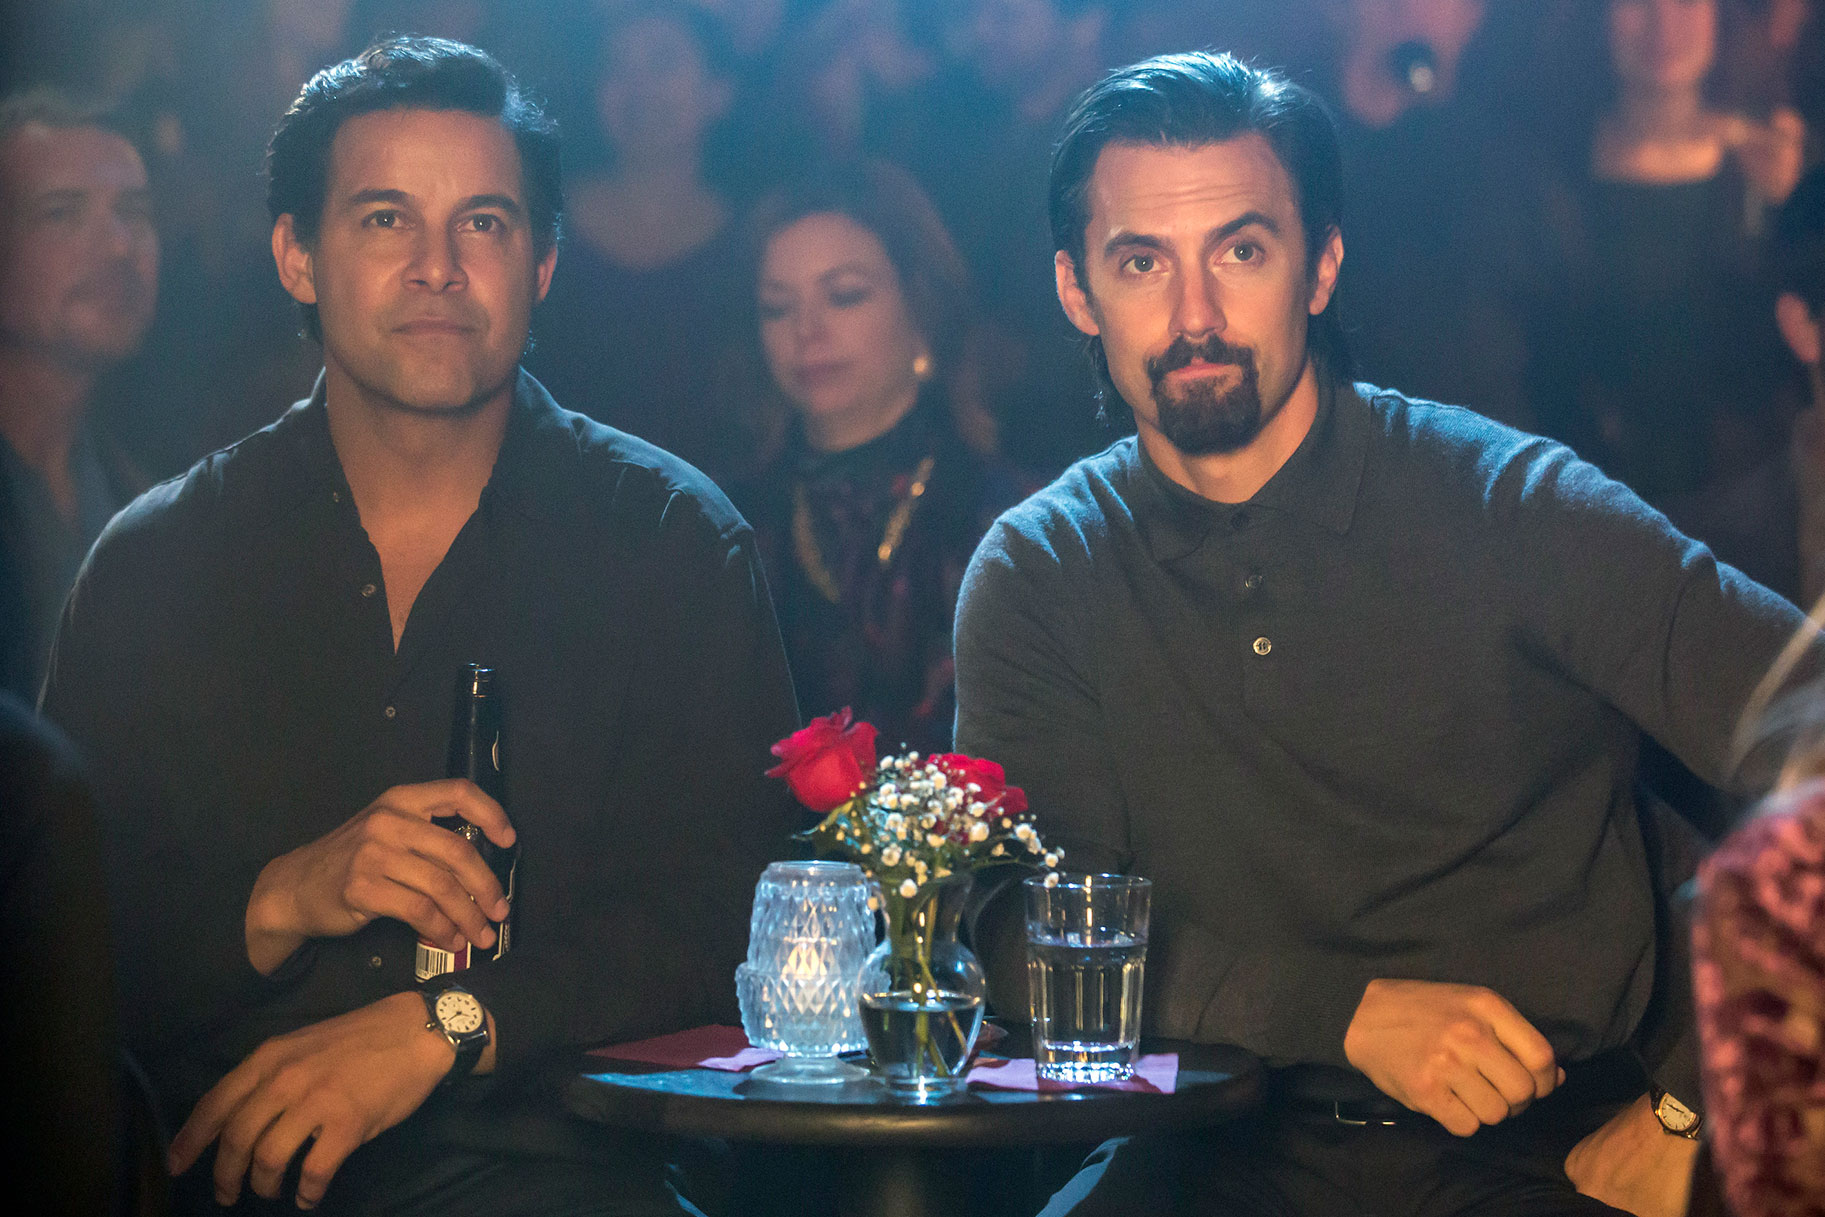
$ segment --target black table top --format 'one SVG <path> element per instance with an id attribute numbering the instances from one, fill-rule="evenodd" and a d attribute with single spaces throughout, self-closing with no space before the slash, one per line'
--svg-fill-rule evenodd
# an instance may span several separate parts
<path id="1" fill-rule="evenodd" d="M 1263 1073 L 1258 1061 L 1240 1048 L 1149 1039 L 1142 1042 L 1143 1053 L 1178 1052 L 1180 1060 L 1175 1092 L 1167 1094 L 1094 1088 L 1032 1092 L 973 1087 L 960 1095 L 922 1104 L 895 1098 L 874 1078 L 840 1085 L 794 1086 L 757 1080 L 746 1074 L 704 1069 L 677 1069 L 591 1057 L 560 1081 L 561 1100 L 572 1114 L 608 1125 L 651 1132 L 776 1144 L 933 1146 L 1034 1145 L 1095 1141 L 1140 1130 L 1161 1131 L 1221 1122 L 1253 1107 L 1260 1099 Z M 1018 1034 L 997 1048 L 1014 1056 L 1026 1050 Z"/>

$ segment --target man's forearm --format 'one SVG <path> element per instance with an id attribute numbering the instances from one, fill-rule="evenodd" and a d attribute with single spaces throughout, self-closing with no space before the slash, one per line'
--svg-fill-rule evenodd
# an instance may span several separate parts
<path id="1" fill-rule="evenodd" d="M 264 976 L 271 976 L 304 945 L 308 937 L 296 928 L 295 911 L 283 885 L 274 881 L 274 869 L 283 859 L 276 859 L 262 870 L 249 897 L 244 924 L 244 936 L 248 959 L 255 970 Z"/>

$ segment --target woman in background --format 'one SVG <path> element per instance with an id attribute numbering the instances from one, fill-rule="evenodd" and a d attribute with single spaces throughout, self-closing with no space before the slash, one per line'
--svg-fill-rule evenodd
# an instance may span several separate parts
<path id="1" fill-rule="evenodd" d="M 734 458 L 723 441 L 729 430 L 715 413 L 715 370 L 723 350 L 735 339 L 744 313 L 741 246 L 732 222 L 733 208 L 707 177 L 707 145 L 735 100 L 734 65 L 723 31 L 713 18 L 684 4 L 638 2 L 612 14 L 600 32 L 589 104 L 605 161 L 568 188 L 565 241 L 550 292 L 535 315 L 529 368 L 563 405 L 646 439 L 720 476 Z"/>
<path id="2" fill-rule="evenodd" d="M 1539 287 L 1547 327 L 1530 346 L 1540 424 L 1652 501 L 1695 490 L 1709 478 L 1751 465 L 1781 438 L 1778 424 L 1763 425 L 1771 383 L 1785 364 L 1765 306 L 1762 233 L 1768 209 L 1784 201 L 1800 178 L 1803 126 L 1794 112 L 1778 108 L 1764 120 L 1719 109 L 1707 93 L 1718 57 L 1719 0 L 1610 0 L 1607 5 L 1608 97 L 1594 120 L 1583 163 L 1569 168 L 1557 194 L 1541 205 L 1554 234 Z"/>
<path id="3" fill-rule="evenodd" d="M 952 617 L 964 568 L 990 522 L 1025 491 L 1020 479 L 994 456 L 995 428 L 976 387 L 967 276 L 961 259 L 931 204 L 906 173 L 884 163 L 816 173 L 763 199 L 751 225 L 756 271 L 757 330 L 770 383 L 756 412 L 765 472 L 735 497 L 758 533 L 802 707 L 807 716 L 850 706 L 888 741 L 930 752 L 949 748 L 953 713 Z"/>

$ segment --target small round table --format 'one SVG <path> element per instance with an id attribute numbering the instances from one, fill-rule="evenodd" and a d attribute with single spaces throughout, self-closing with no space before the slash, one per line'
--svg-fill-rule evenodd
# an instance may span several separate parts
<path id="1" fill-rule="evenodd" d="M 1086 1143 L 1143 1131 L 1161 1132 L 1214 1124 L 1247 1112 L 1259 1102 L 1263 1073 L 1258 1060 L 1239 1048 L 1148 1039 L 1142 1052 L 1178 1052 L 1180 1071 L 1172 1094 L 1092 1088 L 1033 1092 L 974 1087 L 962 1095 L 927 1104 L 895 1099 L 874 1079 L 833 1086 L 781 1086 L 741 1074 L 703 1069 L 679 1069 L 593 1058 L 561 1081 L 562 1102 L 573 1115 L 609 1126 L 646 1132 L 764 1145 L 828 1147 L 840 1186 L 838 1217 L 854 1214 L 870 1217 L 961 1217 L 963 1210 L 953 1185 L 986 1155 L 1017 1148 Z M 1023 1032 L 996 1047 L 1010 1056 L 1026 1055 Z"/>

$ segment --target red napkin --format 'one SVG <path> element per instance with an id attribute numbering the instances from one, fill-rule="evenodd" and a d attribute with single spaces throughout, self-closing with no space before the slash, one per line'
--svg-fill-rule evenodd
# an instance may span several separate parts
<path id="1" fill-rule="evenodd" d="M 1035 1061 L 1030 1057 L 1005 1060 L 987 1060 L 973 1067 L 967 1075 L 967 1082 L 1007 1090 L 1042 1091 L 1060 1091 L 1080 1088 L 1084 1085 L 1037 1078 Z M 1179 1059 L 1176 1053 L 1142 1055 L 1137 1061 L 1134 1076 L 1123 1081 L 1094 1084 L 1096 1088 L 1152 1093 L 1170 1094 L 1175 1091 Z"/>
<path id="2" fill-rule="evenodd" d="M 679 1069 L 702 1068 L 738 1072 L 779 1059 L 780 1053 L 752 1047 L 741 1028 L 712 1025 L 664 1035 L 640 1041 L 594 1049 L 588 1055 L 609 1059 L 661 1065 Z"/>

